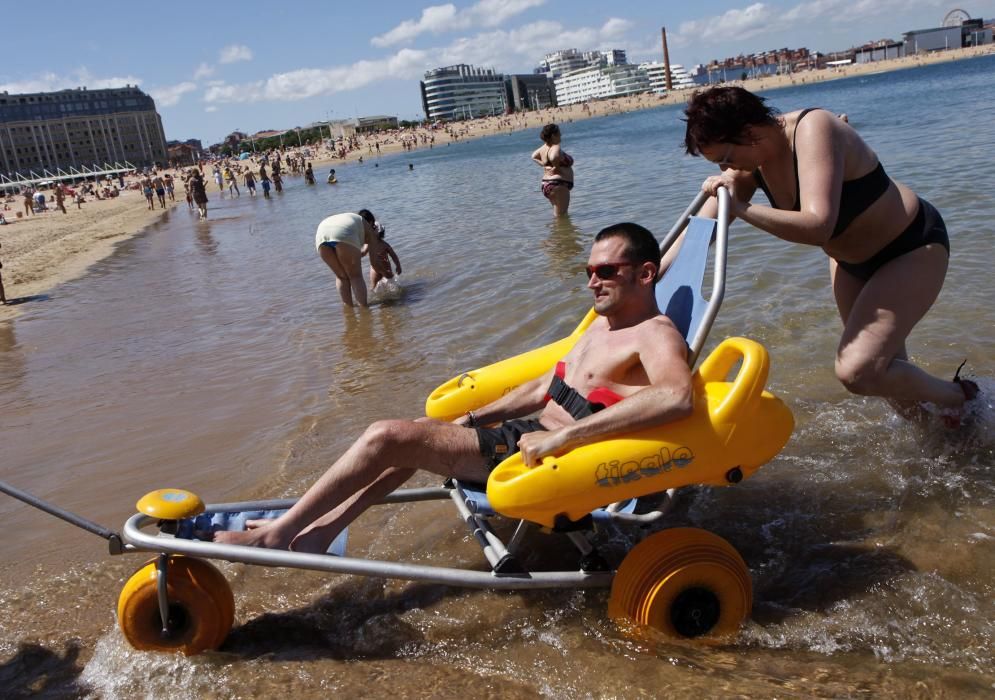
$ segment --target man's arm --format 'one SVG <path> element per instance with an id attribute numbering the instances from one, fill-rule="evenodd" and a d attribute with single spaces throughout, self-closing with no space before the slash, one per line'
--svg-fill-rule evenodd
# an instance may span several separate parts
<path id="1" fill-rule="evenodd" d="M 685 418 L 691 413 L 693 406 L 691 372 L 687 364 L 687 349 L 684 340 L 674 327 L 668 323 L 661 323 L 645 338 L 640 351 L 640 360 L 650 382 L 645 388 L 613 405 L 567 426 L 552 431 L 529 433 L 522 436 L 519 443 L 523 459 L 528 466 L 536 466 L 544 456 L 555 453 L 560 454 L 581 445 Z"/>
<path id="2" fill-rule="evenodd" d="M 474 418 L 477 426 L 489 425 L 524 416 L 537 412 L 545 406 L 545 397 L 555 369 L 550 369 L 547 373 L 536 379 L 524 383 L 498 399 L 478 409 L 473 410 Z M 469 424 L 469 416 L 465 415 L 455 420 L 456 424 L 465 426 Z"/>

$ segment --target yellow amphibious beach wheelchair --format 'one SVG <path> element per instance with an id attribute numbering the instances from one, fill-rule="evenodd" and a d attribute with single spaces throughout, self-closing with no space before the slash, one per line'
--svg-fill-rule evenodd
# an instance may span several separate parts
<path id="1" fill-rule="evenodd" d="M 596 527 L 652 524 L 665 516 L 674 488 L 695 484 L 721 486 L 737 484 L 779 453 L 794 430 L 792 413 L 779 399 L 764 391 L 769 367 L 769 355 L 759 343 L 741 337 L 722 341 L 693 372 L 695 398 L 693 415 L 680 421 L 579 448 L 561 456 L 546 457 L 538 467 L 526 467 L 518 455 L 506 459 L 491 474 L 485 488 L 452 480 L 439 488 L 401 489 L 384 498 L 383 504 L 450 499 L 480 545 L 490 568 L 472 570 L 346 557 L 344 531 L 325 555 L 271 550 L 201 541 L 217 529 L 242 529 L 246 519 L 277 516 L 295 503 L 286 499 L 205 506 L 194 493 L 168 488 L 145 495 L 119 535 L 0 483 L 1 490 L 109 539 L 112 553 L 141 551 L 158 553 L 127 582 L 119 598 L 118 620 L 125 637 L 135 648 L 194 653 L 220 647 L 234 623 L 234 602 L 230 587 L 210 559 L 496 589 L 611 587 L 608 610 L 611 617 L 654 628 L 674 636 L 719 638 L 736 633 L 752 608 L 752 586 L 748 569 L 737 551 L 723 538 L 701 529 L 682 527 L 660 530 L 644 538 L 614 567 L 594 547 L 587 533 Z M 686 229 L 677 259 L 657 286 L 657 302 L 681 330 L 690 347 L 689 361 L 694 367 L 723 298 L 728 230 L 728 192 L 720 189 L 718 221 L 694 216 L 707 198 L 702 194 L 684 211 L 661 245 L 665 253 Z M 453 419 L 546 372 L 567 353 L 595 317 L 592 310 L 569 336 L 541 348 L 453 378 L 431 393 L 426 403 L 426 416 Z M 518 556 L 528 530 L 535 525 L 564 533 L 578 550 L 578 568 L 568 571 L 529 571 Z M 496 534 L 489 520 L 501 516 L 520 520 L 507 544 Z M 701 294 L 712 238 L 715 242 L 712 292 L 707 303 Z M 637 499 L 651 495 L 659 502 L 652 512 L 637 512 Z"/>

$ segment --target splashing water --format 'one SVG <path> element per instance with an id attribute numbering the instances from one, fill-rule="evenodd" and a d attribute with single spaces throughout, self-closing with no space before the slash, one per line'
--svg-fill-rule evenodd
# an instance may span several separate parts
<path id="1" fill-rule="evenodd" d="M 975 451 L 991 451 L 995 446 L 995 378 L 983 377 L 970 377 L 979 386 L 979 393 L 975 398 L 967 402 L 956 416 L 959 421 L 959 427 L 950 428 L 945 420 L 954 413 L 927 403 L 927 409 L 930 414 L 930 420 L 921 429 L 920 441 L 925 452 L 937 456 L 968 453 Z"/>
<path id="2" fill-rule="evenodd" d="M 404 294 L 404 289 L 400 282 L 399 276 L 389 279 L 385 278 L 380 280 L 372 290 L 372 295 L 376 301 L 397 300 L 402 298 Z"/>

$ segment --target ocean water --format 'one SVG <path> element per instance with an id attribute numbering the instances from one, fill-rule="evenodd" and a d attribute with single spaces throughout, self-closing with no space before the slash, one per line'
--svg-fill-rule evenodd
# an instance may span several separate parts
<path id="1" fill-rule="evenodd" d="M 236 596 L 236 628 L 221 652 L 191 659 L 133 651 L 116 628 L 113 611 L 121 584 L 145 559 L 108 556 L 102 541 L 4 497 L 0 502 L 5 537 L 0 543 L 0 685 L 17 694 L 201 697 L 366 695 L 543 697 L 772 696 L 990 697 L 995 687 L 995 441 L 991 406 L 979 405 L 968 439 L 907 427 L 882 401 L 848 395 L 833 377 L 833 357 L 841 328 L 830 292 L 826 257 L 818 250 L 792 246 L 737 222 L 732 229 L 726 299 L 705 351 L 732 334 L 764 342 L 773 357 L 769 387 L 793 408 L 797 431 L 779 457 L 734 489 L 685 488 L 667 525 L 704 527 L 729 539 L 743 555 L 754 581 L 754 612 L 738 639 L 719 647 L 628 635 L 606 619 L 607 591 L 492 592 L 223 564 Z M 308 186 L 295 177 L 272 200 L 212 198 L 208 223 L 178 209 L 11 323 L 0 324 L 0 478 L 113 528 L 120 527 L 144 492 L 165 486 L 189 488 L 211 502 L 298 495 L 377 417 L 420 415 L 425 396 L 447 377 L 566 335 L 591 304 L 582 270 L 594 232 L 619 220 L 639 221 L 661 236 L 715 168 L 683 154 L 678 106 L 561 125 L 577 176 L 568 220 L 554 221 L 529 155 L 538 143 L 537 128 L 336 168 L 340 184 Z M 995 395 L 995 295 L 988 263 L 995 255 L 995 205 L 988 183 L 995 56 L 770 92 L 769 100 L 784 111 L 815 105 L 846 113 L 889 170 L 944 213 L 953 253 L 944 291 L 907 344 L 914 360 L 939 375 L 951 375 L 963 359 L 987 395 Z M 404 265 L 400 288 L 384 290 L 368 313 L 341 308 L 331 275 L 314 253 L 313 233 L 321 217 L 366 207 L 377 213 Z M 483 557 L 448 503 L 373 510 L 351 528 L 350 552 L 377 558 L 482 567 Z M 532 544 L 534 561 L 565 558 L 560 540 L 539 535 Z"/>

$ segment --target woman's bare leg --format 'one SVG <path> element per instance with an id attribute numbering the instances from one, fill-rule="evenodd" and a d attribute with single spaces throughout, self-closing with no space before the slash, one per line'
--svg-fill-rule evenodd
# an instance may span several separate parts
<path id="1" fill-rule="evenodd" d="M 337 248 L 322 245 L 319 249 L 319 253 L 321 258 L 332 271 L 336 279 L 336 286 L 343 304 L 350 306 L 354 306 L 352 294 L 352 289 L 346 269 L 340 260 L 337 254 Z"/>
<path id="2" fill-rule="evenodd" d="M 959 384 L 932 376 L 907 361 L 905 341 L 912 329 L 931 307 L 941 290 L 947 267 L 947 251 L 939 244 L 931 244 L 889 261 L 865 283 L 832 263 L 833 289 L 845 327 L 837 352 L 835 373 L 847 389 L 856 394 L 879 396 L 904 405 L 903 409 L 912 409 L 910 402 L 928 401 L 943 406 L 958 407 L 964 404 L 965 396 Z"/>
<path id="3" fill-rule="evenodd" d="M 555 216 L 565 216 L 568 211 L 570 200 L 570 190 L 565 186 L 558 186 L 553 189 L 552 200 Z"/>
<path id="4" fill-rule="evenodd" d="M 335 249 L 338 259 L 346 273 L 351 290 L 351 295 L 358 302 L 359 306 L 366 308 L 368 306 L 367 289 L 361 265 L 362 257 L 360 250 L 349 244 L 341 243 Z"/>

